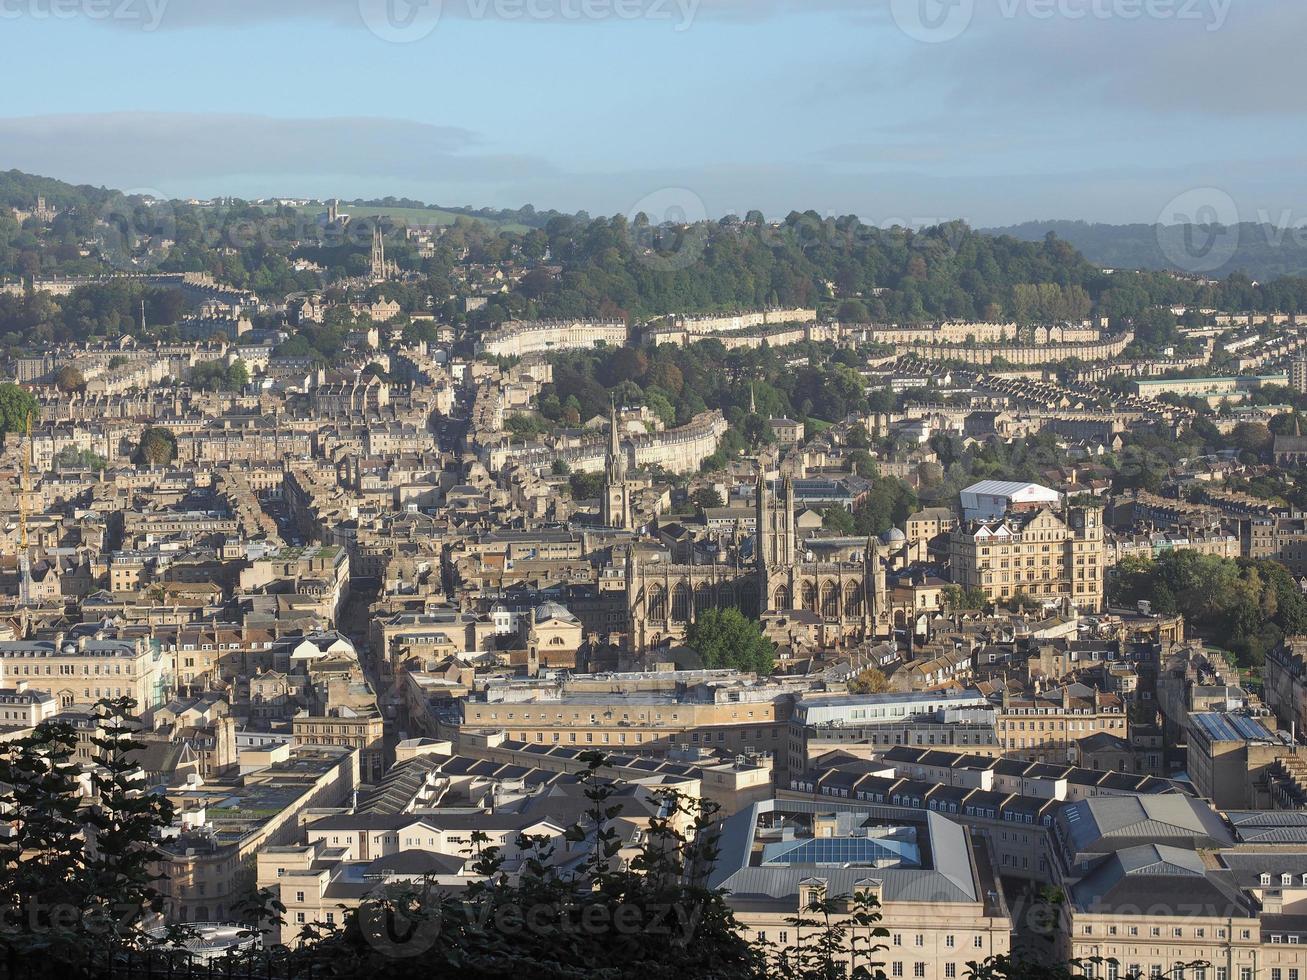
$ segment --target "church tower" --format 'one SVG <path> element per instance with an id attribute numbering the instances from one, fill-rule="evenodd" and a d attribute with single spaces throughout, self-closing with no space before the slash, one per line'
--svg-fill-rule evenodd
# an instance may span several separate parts
<path id="1" fill-rule="evenodd" d="M 614 403 L 611 411 L 609 448 L 606 456 L 604 492 L 601 504 L 601 520 L 605 526 L 627 530 L 633 530 L 633 511 L 631 499 L 631 488 L 627 478 L 627 458 L 620 442 L 618 417 Z"/>
<path id="2" fill-rule="evenodd" d="M 795 491 L 792 479 L 787 476 L 782 482 L 778 500 L 772 501 L 764 474 L 760 467 L 756 492 L 757 554 L 759 568 L 789 568 L 796 563 L 797 541 L 795 525 Z"/>

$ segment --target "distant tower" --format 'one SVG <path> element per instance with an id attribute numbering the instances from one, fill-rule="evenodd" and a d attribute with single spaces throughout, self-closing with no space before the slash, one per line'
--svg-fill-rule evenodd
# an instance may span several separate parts
<path id="1" fill-rule="evenodd" d="M 755 393 L 755 389 L 752 382 L 750 385 L 750 401 L 749 412 L 752 416 L 757 414 Z"/>
<path id="2" fill-rule="evenodd" d="M 373 227 L 373 238 L 371 260 L 371 270 L 373 279 L 382 280 L 387 278 L 387 267 L 386 263 L 384 237 L 379 222 Z"/>
<path id="3" fill-rule="evenodd" d="M 605 466 L 605 480 L 601 511 L 601 519 L 605 526 L 627 530 L 634 529 L 630 485 L 627 479 L 627 459 L 620 441 L 618 417 L 614 402 L 611 410 L 609 446 Z"/>

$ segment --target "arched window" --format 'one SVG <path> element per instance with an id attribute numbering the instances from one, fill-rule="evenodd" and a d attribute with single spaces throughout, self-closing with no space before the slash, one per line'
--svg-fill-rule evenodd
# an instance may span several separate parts
<path id="1" fill-rule="evenodd" d="M 817 595 L 815 585 L 811 582 L 804 582 L 802 586 L 802 608 L 806 610 L 817 611 Z"/>
<path id="2" fill-rule="evenodd" d="M 788 587 L 782 586 L 776 589 L 773 599 L 773 608 L 777 610 L 785 610 L 791 608 L 791 599 Z"/>
<path id="3" fill-rule="evenodd" d="M 822 589 L 822 605 L 821 612 L 824 619 L 838 619 L 840 615 L 840 597 L 837 584 L 829 581 Z"/>
<path id="4" fill-rule="evenodd" d="M 667 617 L 667 596 L 663 586 L 655 584 L 650 589 L 647 603 L 648 619 L 655 621 L 665 621 Z"/>
<path id="5" fill-rule="evenodd" d="M 700 611 L 706 610 L 716 606 L 714 591 L 714 586 L 710 583 L 701 583 L 695 591 L 695 608 Z"/>
<path id="6" fill-rule="evenodd" d="M 857 582 L 850 582 L 845 584 L 844 595 L 844 608 L 846 617 L 856 618 L 861 616 L 863 603 L 861 585 Z"/>
<path id="7" fill-rule="evenodd" d="M 676 585 L 673 591 L 672 606 L 672 620 L 676 622 L 689 622 L 691 613 L 691 594 L 689 586 L 682 581 Z"/>

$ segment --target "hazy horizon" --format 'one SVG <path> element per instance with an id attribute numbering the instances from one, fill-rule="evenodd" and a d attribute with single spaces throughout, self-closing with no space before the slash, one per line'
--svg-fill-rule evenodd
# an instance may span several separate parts
<path id="1" fill-rule="evenodd" d="M 9 45 L 0 77 L 21 99 L 0 122 L 0 165 L 62 179 L 177 197 L 409 197 L 445 206 L 554 209 L 570 213 L 717 216 L 757 209 L 772 217 L 805 210 L 915 226 L 962 218 L 977 228 L 1057 220 L 1151 224 L 1163 219 L 1299 222 L 1304 206 L 1296 175 L 1307 148 L 1307 127 L 1289 125 L 1306 107 L 1293 75 L 1293 47 L 1307 25 L 1307 8 L 1262 0 L 977 0 L 265 0 L 77 0 L 55 13 L 50 0 L 9 0 L 0 12 Z"/>

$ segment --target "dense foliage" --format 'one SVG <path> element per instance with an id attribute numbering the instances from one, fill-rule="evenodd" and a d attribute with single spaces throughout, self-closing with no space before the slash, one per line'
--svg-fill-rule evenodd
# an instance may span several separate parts
<path id="1" fill-rule="evenodd" d="M 686 644 L 700 655 L 705 665 L 710 668 L 731 668 L 768 676 L 774 669 L 775 645 L 763 635 L 759 624 L 746 618 L 739 609 L 729 608 L 724 610 L 710 609 L 700 612 L 687 631 Z"/>
<path id="2" fill-rule="evenodd" d="M 1128 558 L 1118 566 L 1109 586 L 1112 605 L 1133 606 L 1140 600 L 1151 601 L 1153 612 L 1183 615 L 1192 628 L 1221 647 L 1234 651 L 1244 665 L 1261 666 L 1266 652 L 1288 635 L 1307 633 L 1307 601 L 1286 567 L 1272 560 L 1226 559 L 1187 550 L 1165 553 L 1152 560 Z"/>
<path id="3" fill-rule="evenodd" d="M 34 420 L 40 415 L 35 398 L 28 392 L 13 383 L 2 383 L 0 387 L 0 433 L 24 432 L 30 419 Z"/>
<path id="4" fill-rule="evenodd" d="M 1256 282 L 1238 273 L 1217 284 L 1155 272 L 1105 271 L 1051 232 L 1032 241 L 977 233 L 959 221 L 920 230 L 867 226 L 851 215 L 837 218 L 796 211 L 777 224 L 757 213 L 679 227 L 653 225 L 645 215 L 594 218 L 537 211 L 501 212 L 429 209 L 393 198 L 365 204 L 345 228 L 322 225 L 313 209 L 255 205 L 237 200 L 202 206 L 179 201 L 162 202 L 11 173 L 0 176 L 0 277 L 91 274 L 119 270 L 209 273 L 219 281 L 282 301 L 288 294 L 321 289 L 368 272 L 372 228 L 379 223 L 387 237 L 387 255 L 413 278 L 364 291 L 371 300 L 382 291 L 407 313 L 422 311 L 475 331 L 512 318 L 603 316 L 641 320 L 665 314 L 814 305 L 853 322 L 909 322 L 951 319 L 1005 320 L 1023 323 L 1101 316 L 1121 327 L 1139 318 L 1142 348 L 1174 343 L 1174 323 L 1154 322 L 1152 310 L 1173 305 L 1243 311 L 1307 312 L 1307 277 Z M 119 284 L 96 288 L 72 302 L 0 296 L 0 342 L 10 345 L 94 336 L 114 337 L 140 329 L 139 301 L 144 293 L 151 333 L 165 334 L 177 318 L 177 298 L 156 297 L 148 287 Z M 61 212 L 50 226 L 15 223 L 7 207 L 30 207 L 41 193 Z M 439 232 L 430 254 L 423 254 L 401 232 L 407 227 Z M 507 263 L 523 271 L 505 287 L 487 271 Z M 459 300 L 482 284 L 486 306 L 469 312 Z M 340 346 L 310 344 L 329 359 Z M 1281 271 L 1301 272 L 1292 262 Z"/>
<path id="5" fill-rule="evenodd" d="M 1021 240 L 1038 241 L 1052 233 L 1069 242 L 1094 263 L 1113 268 L 1162 270 L 1174 266 L 1170 255 L 1185 254 L 1183 241 L 1178 240 L 1183 231 L 1173 226 L 1159 233 L 1158 225 L 1137 224 L 1123 225 L 1094 224 L 1078 221 L 1040 221 L 991 230 L 996 234 L 1010 235 Z M 1222 275 L 1237 271 L 1259 280 L 1269 280 L 1279 276 L 1302 276 L 1307 270 L 1307 241 L 1299 228 L 1277 228 L 1271 225 L 1246 222 L 1216 232 L 1221 243 L 1229 243 L 1230 259 L 1216 272 Z M 1307 280 L 1301 280 L 1293 289 L 1307 291 Z"/>
<path id="6" fill-rule="evenodd" d="M 134 755 L 144 745 L 133 736 L 139 728 L 130 699 L 104 700 L 96 706 L 100 732 L 91 737 L 96 765 L 91 774 L 91 799 L 84 798 L 79 778 L 78 734 L 64 723 L 45 723 L 27 736 L 0 745 L 0 799 L 11 833 L 0 836 L 0 903 L 6 911 L 5 929 L 0 930 L 0 963 L 9 966 L 39 960 L 52 974 L 85 965 L 94 956 L 114 949 L 147 947 L 150 941 L 138 928 L 158 898 L 153 868 L 157 853 L 152 844 L 158 831 L 172 821 L 172 805 L 165 797 L 141 793 L 139 768 Z"/>

